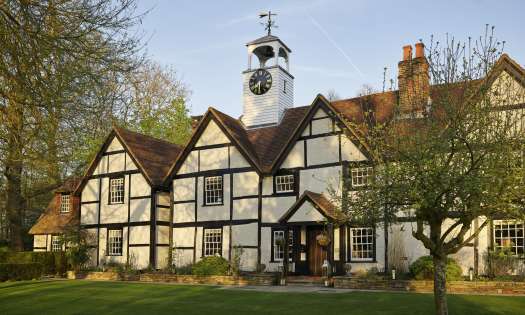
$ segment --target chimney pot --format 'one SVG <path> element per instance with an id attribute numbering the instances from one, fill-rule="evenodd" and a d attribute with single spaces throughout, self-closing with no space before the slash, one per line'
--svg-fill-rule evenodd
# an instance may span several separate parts
<path id="1" fill-rule="evenodd" d="M 412 59 L 412 47 L 411 45 L 407 45 L 403 47 L 403 61 L 407 60 Z"/>
<path id="2" fill-rule="evenodd" d="M 415 44 L 416 50 L 416 58 L 420 58 L 425 56 L 424 51 L 424 44 L 420 42 Z"/>

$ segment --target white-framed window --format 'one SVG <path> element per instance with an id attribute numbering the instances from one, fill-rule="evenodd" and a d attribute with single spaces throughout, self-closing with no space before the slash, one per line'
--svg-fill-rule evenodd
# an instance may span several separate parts
<path id="1" fill-rule="evenodd" d="M 283 243 L 285 233 L 284 230 L 274 230 L 273 233 L 273 260 L 276 261 L 283 261 L 284 257 L 284 247 L 282 241 Z M 293 253 L 293 230 L 289 230 L 288 237 L 289 235 L 288 247 L 289 261 L 292 261 Z"/>
<path id="2" fill-rule="evenodd" d="M 70 199 L 70 195 L 68 194 L 63 194 L 61 195 L 60 204 L 60 213 L 66 213 L 70 212 L 70 206 L 71 208 Z"/>
<path id="3" fill-rule="evenodd" d="M 355 228 L 350 228 L 350 255 L 351 253 L 350 261 L 370 261 L 374 260 L 374 240 L 375 236 L 374 229 L 370 227 L 359 227 Z"/>
<path id="4" fill-rule="evenodd" d="M 204 182 L 204 205 L 219 205 L 223 204 L 223 176 L 213 176 L 211 177 L 205 177 Z"/>
<path id="5" fill-rule="evenodd" d="M 351 174 L 352 186 L 355 187 L 360 187 L 365 186 L 369 184 L 371 179 L 372 179 L 373 169 L 372 167 L 360 167 L 358 168 L 352 168 L 351 170 Z"/>
<path id="6" fill-rule="evenodd" d="M 109 197 L 109 204 L 117 204 L 124 203 L 124 177 L 122 176 L 123 177 L 118 177 L 110 178 Z"/>
<path id="7" fill-rule="evenodd" d="M 55 252 L 62 251 L 62 239 L 60 235 L 52 235 L 51 238 L 51 251 Z"/>
<path id="8" fill-rule="evenodd" d="M 122 255 L 122 229 L 109 229 L 108 232 L 108 244 L 107 248 L 108 252 L 107 256 L 118 256 Z"/>
<path id="9" fill-rule="evenodd" d="M 520 255 L 524 254 L 524 222 L 516 220 L 495 220 L 493 224 L 494 237 L 494 245 L 496 249 L 509 248 L 513 254 Z"/>
<path id="10" fill-rule="evenodd" d="M 295 175 L 292 174 L 288 175 L 281 175 L 275 176 L 275 187 L 276 193 L 281 193 L 294 192 L 295 188 L 294 183 L 294 176 Z"/>
<path id="11" fill-rule="evenodd" d="M 222 256 L 222 228 L 205 228 L 203 235 L 203 256 L 213 256 L 217 255 Z"/>

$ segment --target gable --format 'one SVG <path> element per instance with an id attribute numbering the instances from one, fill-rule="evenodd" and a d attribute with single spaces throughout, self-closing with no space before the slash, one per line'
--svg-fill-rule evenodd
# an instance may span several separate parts
<path id="1" fill-rule="evenodd" d="M 306 200 L 293 214 L 286 222 L 319 222 L 326 221 L 326 217 L 322 214 L 314 207 L 310 201 Z"/>
<path id="2" fill-rule="evenodd" d="M 228 138 L 219 127 L 215 121 L 210 120 L 208 124 L 205 129 L 200 136 L 195 145 L 195 147 L 206 146 L 211 145 L 226 144 L 230 143 Z"/>
<path id="3" fill-rule="evenodd" d="M 130 156 L 126 151 L 123 145 L 119 139 L 114 135 L 109 144 L 105 150 L 103 148 L 102 154 L 92 174 L 93 175 L 98 175 L 102 174 L 120 172 L 132 170 L 136 170 L 137 166 Z"/>
<path id="4" fill-rule="evenodd" d="M 491 86 L 491 101 L 494 106 L 506 106 L 520 104 L 525 104 L 525 88 L 523 82 L 519 82 L 516 77 L 511 75 L 505 70 L 503 70 L 494 81 Z"/>

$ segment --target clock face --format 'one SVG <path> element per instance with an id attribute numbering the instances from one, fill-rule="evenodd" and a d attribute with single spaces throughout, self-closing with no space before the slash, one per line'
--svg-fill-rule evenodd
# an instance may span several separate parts
<path id="1" fill-rule="evenodd" d="M 259 69 L 254 72 L 250 78 L 249 83 L 249 87 L 252 93 L 256 94 L 257 95 L 261 95 L 265 93 L 271 88 L 272 84 L 272 78 L 271 74 L 267 71 L 263 69 Z"/>

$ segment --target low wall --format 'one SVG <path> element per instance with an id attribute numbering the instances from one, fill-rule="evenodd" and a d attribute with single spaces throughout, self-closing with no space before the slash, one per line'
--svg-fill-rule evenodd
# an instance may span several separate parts
<path id="1" fill-rule="evenodd" d="M 135 275 L 129 274 L 122 274 L 117 272 L 108 271 L 104 272 L 80 272 L 82 273 L 67 272 L 67 279 L 103 280 L 110 281 L 132 281 L 155 282 L 180 283 L 183 284 L 200 284 L 223 285 L 259 285 L 268 286 L 276 284 L 276 276 L 273 274 L 258 274 L 237 276 L 206 276 L 182 275 L 159 273 L 144 273 Z"/>
<path id="2" fill-rule="evenodd" d="M 238 277 L 234 276 L 206 276 L 184 275 L 167 274 L 157 273 L 145 273 L 140 275 L 140 281 L 149 282 L 163 282 L 187 284 L 201 284 L 224 285 L 263 285 L 268 286 L 276 284 L 276 276 L 272 274 L 243 275 Z"/>
<path id="3" fill-rule="evenodd" d="M 342 288 L 362 290 L 408 291 L 415 292 L 429 293 L 433 292 L 433 281 L 415 280 L 376 280 L 358 279 L 346 277 L 333 277 L 334 288 Z M 480 294 L 506 294 L 525 295 L 525 282 L 487 281 L 449 281 L 447 284 L 447 293 Z"/>

